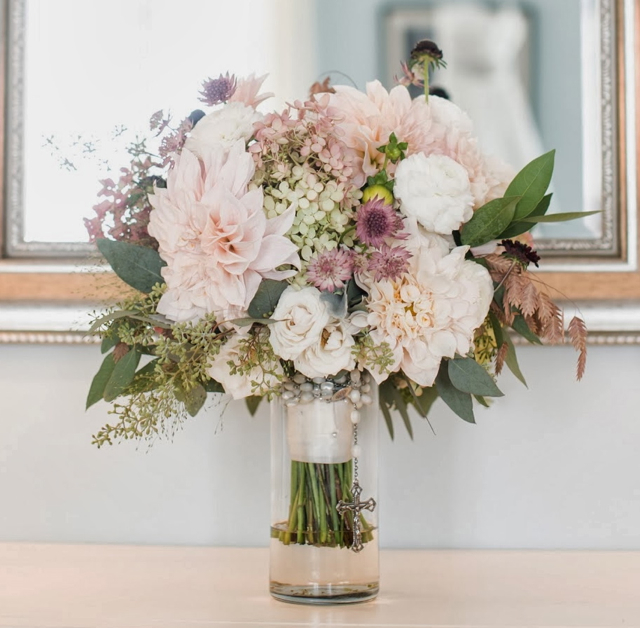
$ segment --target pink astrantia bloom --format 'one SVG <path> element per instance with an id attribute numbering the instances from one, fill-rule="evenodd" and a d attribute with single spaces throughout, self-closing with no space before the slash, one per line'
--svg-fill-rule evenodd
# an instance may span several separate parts
<path id="1" fill-rule="evenodd" d="M 385 244 L 381 248 L 373 253 L 369 261 L 367 270 L 370 272 L 376 282 L 387 280 L 393 281 L 398 279 L 408 270 L 411 254 L 408 250 L 401 246 L 397 246 L 391 247 Z"/>
<path id="2" fill-rule="evenodd" d="M 391 205 L 387 204 L 379 197 L 375 197 L 359 207 L 356 214 L 356 235 L 360 241 L 370 246 L 377 247 L 383 244 L 386 238 L 395 236 L 403 226 L 402 218 L 398 215 Z"/>
<path id="3" fill-rule="evenodd" d="M 334 249 L 321 252 L 310 262 L 307 268 L 307 277 L 310 283 L 321 291 L 334 291 L 343 287 L 350 278 L 353 272 L 353 257 L 351 251 L 343 249 Z"/>
<path id="4" fill-rule="evenodd" d="M 288 211 L 273 219 L 267 219 L 263 209 L 263 193 L 261 188 L 249 190 L 248 185 L 254 174 L 253 160 L 246 151 L 244 141 L 239 140 L 227 152 L 221 148 L 206 151 L 200 160 L 186 148 L 175 159 L 175 166 L 168 175 L 166 189 L 157 188 L 149 198 L 153 208 L 148 231 L 159 241 L 159 253 L 168 264 L 161 272 L 168 286 L 158 305 L 158 312 L 175 321 L 197 320 L 207 313 L 213 313 L 220 318 L 233 318 L 247 309 L 263 278 L 281 280 L 295 275 L 297 270 L 275 270 L 284 265 L 290 265 L 299 270 L 300 264 L 296 246 L 284 235 L 292 225 L 294 212 Z"/>
<path id="5" fill-rule="evenodd" d="M 221 104 L 228 101 L 233 95 L 237 88 L 237 80 L 235 76 L 231 75 L 227 72 L 225 76 L 221 74 L 217 79 L 208 79 L 203 82 L 202 89 L 199 100 L 210 106 Z"/>
<path id="6" fill-rule="evenodd" d="M 270 92 L 259 94 L 260 89 L 267 76 L 266 74 L 257 78 L 253 73 L 246 78 L 237 80 L 237 86 L 234 92 L 227 101 L 232 102 L 240 102 L 247 106 L 255 108 L 262 102 L 267 99 L 275 95 Z"/>

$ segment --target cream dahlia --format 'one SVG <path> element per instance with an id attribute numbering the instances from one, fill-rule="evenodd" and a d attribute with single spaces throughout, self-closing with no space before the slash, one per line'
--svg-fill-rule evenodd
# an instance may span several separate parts
<path id="1" fill-rule="evenodd" d="M 443 256 L 438 248 L 425 248 L 410 261 L 410 271 L 393 281 L 371 282 L 368 286 L 369 293 L 366 302 L 369 312 L 367 321 L 371 328 L 371 336 L 375 343 L 389 342 L 395 360 L 390 370 L 394 372 L 402 369 L 407 376 L 421 386 L 432 386 L 436 378 L 442 358 L 452 358 L 456 354 L 465 355 L 471 348 L 475 331 L 484 320 L 493 296 L 493 284 L 487 270 L 479 264 L 463 259 L 469 247 L 459 247 Z M 378 381 L 384 380 L 388 375 L 366 364 Z"/>

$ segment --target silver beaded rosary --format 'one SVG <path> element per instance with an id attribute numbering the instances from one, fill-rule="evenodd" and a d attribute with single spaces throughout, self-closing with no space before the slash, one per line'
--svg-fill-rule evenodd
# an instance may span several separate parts
<path id="1" fill-rule="evenodd" d="M 360 498 L 362 493 L 362 489 L 359 483 L 358 466 L 358 459 L 361 453 L 361 448 L 358 442 L 358 425 L 361 419 L 360 412 L 361 407 L 374 403 L 370 393 L 370 375 L 355 369 L 349 373 L 333 379 L 322 377 L 309 379 L 301 373 L 297 373 L 289 380 L 284 383 L 284 389 L 282 396 L 285 405 L 289 407 L 311 402 L 315 400 L 324 400 L 328 402 L 336 402 L 342 400 L 351 402 L 353 406 L 350 415 L 350 419 L 353 425 L 353 445 L 352 449 L 353 465 L 352 501 L 348 502 L 341 499 L 335 507 L 342 518 L 348 512 L 353 512 L 353 543 L 350 549 L 355 552 L 359 552 L 364 548 L 360 516 L 362 510 L 375 511 L 376 503 L 372 497 L 363 502 Z"/>

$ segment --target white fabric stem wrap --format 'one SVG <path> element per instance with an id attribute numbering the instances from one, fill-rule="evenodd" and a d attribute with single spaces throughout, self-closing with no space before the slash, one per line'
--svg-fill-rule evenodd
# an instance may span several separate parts
<path id="1" fill-rule="evenodd" d="M 312 463 L 333 464 L 346 462 L 352 459 L 353 433 L 353 425 L 350 418 L 352 404 L 346 400 L 328 402 L 317 398 L 310 402 L 286 407 L 287 419 L 286 431 L 291 460 Z"/>

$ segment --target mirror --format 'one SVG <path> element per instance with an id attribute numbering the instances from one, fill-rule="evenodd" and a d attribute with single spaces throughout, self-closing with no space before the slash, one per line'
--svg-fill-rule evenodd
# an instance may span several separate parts
<path id="1" fill-rule="evenodd" d="M 602 143 L 598 135 L 600 113 L 598 99 L 587 97 L 602 92 L 603 87 L 593 70 L 599 66 L 596 0 L 566 0 L 560 3 L 547 0 L 493 3 L 448 0 L 431 3 L 423 9 L 391 9 L 385 17 L 388 55 L 387 80 L 392 79 L 397 70 L 397 58 L 407 58 L 414 42 L 425 38 L 435 40 L 444 51 L 448 67 L 434 71 L 431 84 L 442 88 L 473 120 L 478 138 L 485 151 L 498 157 L 519 170 L 537 156 L 554 148 L 557 156 L 551 212 L 599 210 L 603 197 L 600 156 Z M 600 253 L 617 254 L 617 238 L 605 239 L 605 221 L 614 217 L 600 215 L 576 222 L 538 225 L 534 235 L 537 247 L 568 255 L 587 250 Z"/>
<path id="2" fill-rule="evenodd" d="M 85 300 L 89 279 L 74 269 L 92 252 L 81 220 L 92 215 L 100 180 L 126 162 L 125 141 L 148 132 L 148 119 L 158 108 L 171 109 L 177 122 L 198 106 L 197 95 L 202 79 L 224 72 L 270 74 L 266 88 L 280 97 L 267 103 L 269 109 L 306 94 L 309 84 L 325 76 L 363 88 L 366 81 L 378 76 L 389 88 L 416 40 L 426 37 L 435 39 L 444 51 L 449 68 L 436 72 L 432 80 L 470 113 L 483 146 L 517 167 L 550 148 L 557 148 L 554 194 L 555 211 L 603 210 L 601 214 L 582 221 L 541 226 L 534 232 L 537 248 L 544 251 L 546 279 L 574 299 L 640 298 L 640 275 L 637 270 L 635 155 L 635 57 L 637 40 L 634 0 L 425 0 L 408 5 L 402 0 L 237 0 L 233 3 L 216 0 L 112 0 L 107 11 L 102 0 L 4 0 L 6 60 L 4 255 L 0 262 L 0 299 L 50 301 Z"/>

